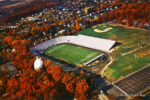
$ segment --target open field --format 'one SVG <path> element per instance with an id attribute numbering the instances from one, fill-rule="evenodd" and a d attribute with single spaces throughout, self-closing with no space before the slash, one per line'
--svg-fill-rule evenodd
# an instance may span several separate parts
<path id="1" fill-rule="evenodd" d="M 101 54 L 102 54 L 101 52 L 93 50 L 86 48 L 81 47 L 69 44 L 58 44 L 60 45 L 56 45 L 47 49 L 45 52 L 45 55 L 47 55 L 55 58 L 66 62 L 71 64 L 78 65 L 82 64 L 96 57 Z"/>
<path id="2" fill-rule="evenodd" d="M 121 43 L 112 53 L 113 60 L 114 60 L 112 64 L 110 65 L 109 65 L 104 74 L 107 78 L 112 79 L 118 79 L 123 77 L 135 71 L 140 69 L 150 63 L 150 35 L 150 31 L 143 30 L 131 28 L 127 28 L 122 26 L 118 26 L 107 24 L 101 24 L 103 25 L 98 25 L 94 27 L 88 29 L 84 31 L 79 32 L 78 34 L 82 34 L 91 36 L 104 38 L 114 40 L 120 43 Z M 105 32 L 101 32 L 101 33 L 93 31 L 96 29 L 103 30 L 104 30 L 111 27 L 112 29 Z"/>

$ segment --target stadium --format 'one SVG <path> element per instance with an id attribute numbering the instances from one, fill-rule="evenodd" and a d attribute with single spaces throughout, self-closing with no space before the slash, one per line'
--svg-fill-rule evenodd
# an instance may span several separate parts
<path id="1" fill-rule="evenodd" d="M 122 78 L 129 74 L 138 70 L 148 65 L 150 61 L 149 52 L 149 36 L 149 31 L 145 30 L 137 29 L 139 28 L 121 26 L 116 24 L 110 23 L 106 23 L 102 24 L 99 24 L 80 32 L 74 35 L 68 36 L 61 36 L 34 46 L 31 50 L 32 53 L 36 55 L 45 55 L 48 57 L 52 57 L 59 60 L 79 67 L 83 67 L 87 68 L 93 66 L 98 69 L 95 73 L 103 73 L 100 75 L 104 75 L 110 82 L 114 82 L 114 81 Z M 103 61 L 102 58 L 107 58 Z"/>
<path id="2" fill-rule="evenodd" d="M 50 56 L 55 58 L 66 62 L 71 64 L 79 66 L 80 65 L 87 65 L 99 58 L 106 54 L 106 53 L 110 53 L 113 49 L 115 47 L 116 41 L 111 40 L 107 39 L 98 38 L 90 36 L 84 35 L 78 35 L 76 36 L 64 36 L 60 37 L 47 41 L 35 46 L 31 51 L 35 54 L 42 54 Z"/>

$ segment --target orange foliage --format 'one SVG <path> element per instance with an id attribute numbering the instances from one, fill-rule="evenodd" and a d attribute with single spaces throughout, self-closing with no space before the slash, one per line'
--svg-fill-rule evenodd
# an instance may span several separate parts
<path id="1" fill-rule="evenodd" d="M 84 71 L 82 69 L 80 72 L 81 75 L 84 75 Z"/>
<path id="2" fill-rule="evenodd" d="M 64 71 L 61 66 L 55 65 L 50 65 L 52 64 L 51 61 L 44 61 L 44 63 L 46 66 L 47 73 L 45 72 L 39 71 L 39 72 L 32 70 L 33 65 L 33 61 L 35 61 L 35 59 L 28 58 L 31 60 L 25 59 L 25 60 L 19 55 L 18 54 L 15 58 L 15 60 L 19 60 L 17 62 L 13 61 L 13 64 L 20 67 L 18 68 L 22 69 L 22 73 L 23 72 L 20 76 L 13 78 L 8 81 L 6 92 L 9 95 L 5 98 L 12 99 L 24 99 L 22 98 L 31 99 L 40 99 L 42 98 L 46 100 L 48 99 L 51 100 L 59 98 L 66 98 L 65 95 L 71 96 L 75 95 L 76 98 L 85 100 L 87 98 L 88 94 L 89 85 L 87 83 L 85 79 L 81 79 L 80 77 L 76 77 L 74 74 L 66 73 Z M 67 92 L 61 93 L 61 96 L 59 90 L 64 91 L 69 91 Z M 72 94 L 74 95 L 70 95 L 70 93 Z M 9 53 L 12 54 L 14 53 Z M 60 85 L 63 84 L 65 85 Z M 14 56 L 13 54 L 12 56 Z M 21 68 L 22 67 L 24 68 Z M 63 87 L 64 86 L 66 87 Z"/>
<path id="3" fill-rule="evenodd" d="M 66 89 L 71 93 L 74 93 L 75 91 L 75 81 L 74 76 L 68 73 L 65 73 L 63 77 L 61 82 L 65 84 L 66 85 Z"/>
<path id="4" fill-rule="evenodd" d="M 63 74 L 63 70 L 62 67 L 61 67 L 57 65 L 52 65 L 50 68 L 50 73 L 52 74 L 52 78 L 57 82 L 60 80 Z"/>
<path id="5" fill-rule="evenodd" d="M 61 21 L 60 20 L 59 25 L 63 25 L 63 23 L 65 22 Z"/>
<path id="6" fill-rule="evenodd" d="M 21 45 L 20 41 L 19 40 L 16 40 L 12 41 L 12 47 L 15 48 L 19 45 Z"/>
<path id="7" fill-rule="evenodd" d="M 75 91 L 75 80 L 73 80 L 69 81 L 66 85 L 66 89 L 71 93 L 74 93 Z"/>
<path id="8" fill-rule="evenodd" d="M 27 73 L 22 74 L 22 76 L 18 78 L 17 79 L 13 78 L 12 79 L 8 81 L 7 88 L 7 93 L 11 98 L 15 99 L 30 98 L 36 99 L 41 97 L 41 94 L 47 94 L 44 92 L 46 92 L 52 96 L 53 93 L 50 92 L 49 89 L 54 86 L 54 82 L 49 80 L 49 77 L 46 75 L 42 76 L 39 74 L 43 74 L 39 72 L 37 73 L 32 71 Z"/>
<path id="9" fill-rule="evenodd" d="M 65 73 L 62 79 L 62 83 L 66 84 L 71 80 L 73 79 L 73 76 L 68 73 Z"/>
<path id="10" fill-rule="evenodd" d="M 81 30 L 80 29 L 80 27 L 78 21 L 76 21 L 76 26 L 75 26 L 77 31 Z"/>
<path id="11" fill-rule="evenodd" d="M 44 61 L 44 63 L 45 67 L 49 67 L 49 65 L 52 65 L 52 62 L 49 60 L 48 60 Z"/>
<path id="12" fill-rule="evenodd" d="M 88 96 L 87 92 L 89 88 L 89 86 L 85 79 L 83 79 L 81 80 L 76 83 L 76 87 L 75 96 L 78 100 L 87 100 L 87 94 Z"/>
<path id="13" fill-rule="evenodd" d="M 3 40 L 3 44 L 5 44 L 11 46 L 12 46 L 12 42 L 13 40 L 12 36 L 6 36 Z"/>

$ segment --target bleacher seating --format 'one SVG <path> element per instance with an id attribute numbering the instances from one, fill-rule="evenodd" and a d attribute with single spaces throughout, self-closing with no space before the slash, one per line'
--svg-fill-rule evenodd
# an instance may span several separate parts
<path id="1" fill-rule="evenodd" d="M 106 52 L 111 52 L 111 50 L 110 50 L 112 47 L 116 42 L 117 41 L 106 39 L 93 37 L 84 35 L 79 35 L 75 36 L 64 36 L 60 37 L 50 40 L 49 40 L 37 45 L 31 49 L 31 52 L 35 53 L 36 52 L 40 52 L 46 50 L 48 48 L 58 44 L 62 44 L 65 43 L 77 45 L 85 47 L 96 50 L 98 50 Z"/>

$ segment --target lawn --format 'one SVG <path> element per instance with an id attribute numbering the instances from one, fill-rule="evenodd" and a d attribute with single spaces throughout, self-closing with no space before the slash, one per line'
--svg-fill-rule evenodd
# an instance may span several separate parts
<path id="1" fill-rule="evenodd" d="M 114 26 L 106 24 L 105 25 L 101 25 L 94 28 L 93 27 L 88 29 L 84 31 L 79 32 L 78 34 L 88 35 L 91 36 L 104 38 L 108 39 L 115 40 L 118 42 L 122 43 L 119 47 L 121 48 L 116 52 L 122 53 L 127 52 L 133 49 L 138 48 L 136 47 L 140 44 L 146 44 L 148 43 L 150 39 L 150 35 L 149 33 L 150 31 L 147 31 L 135 29 L 131 29 L 120 26 Z M 105 28 L 107 28 L 112 27 L 113 29 L 106 32 L 100 33 L 98 33 L 92 30 L 96 29 L 100 29 L 103 30 L 104 28 L 103 26 L 107 26 Z"/>
<path id="2" fill-rule="evenodd" d="M 129 54 L 129 55 L 124 56 L 119 59 L 118 61 L 113 61 L 115 62 L 111 65 L 109 67 L 106 71 L 105 74 L 114 78 L 117 79 L 122 76 L 124 77 L 125 76 L 133 72 L 138 70 L 143 67 L 149 64 L 150 64 L 150 56 L 149 56 L 142 58 L 135 57 L 137 56 L 134 54 Z"/>
<path id="3" fill-rule="evenodd" d="M 60 45 L 56 45 L 54 46 L 49 48 L 45 51 L 45 55 L 47 55 L 55 58 L 66 62 L 72 64 L 77 65 L 82 64 L 92 59 L 101 54 L 102 54 L 101 52 L 93 50 L 86 48 L 81 47 L 69 44 L 58 44 Z"/>
<path id="4" fill-rule="evenodd" d="M 123 77 L 133 72 L 142 68 L 150 63 L 150 52 L 147 51 L 150 51 L 150 48 L 148 48 L 149 46 L 145 48 L 145 46 L 139 50 L 130 54 L 124 56 L 120 56 L 124 53 L 126 53 L 135 49 L 142 45 L 146 45 L 150 44 L 150 31 L 143 30 L 132 28 L 128 28 L 121 26 L 117 26 L 106 24 L 101 24 L 103 25 L 98 25 L 98 26 L 87 29 L 78 33 L 79 34 L 87 35 L 91 36 L 104 38 L 114 40 L 122 44 L 112 52 L 112 55 L 115 60 L 109 67 L 108 65 L 108 69 L 106 69 L 105 73 L 106 77 L 118 79 L 118 78 Z M 100 33 L 94 31 L 94 29 L 105 30 L 103 29 L 108 28 L 110 27 L 113 29 L 106 32 Z"/>

